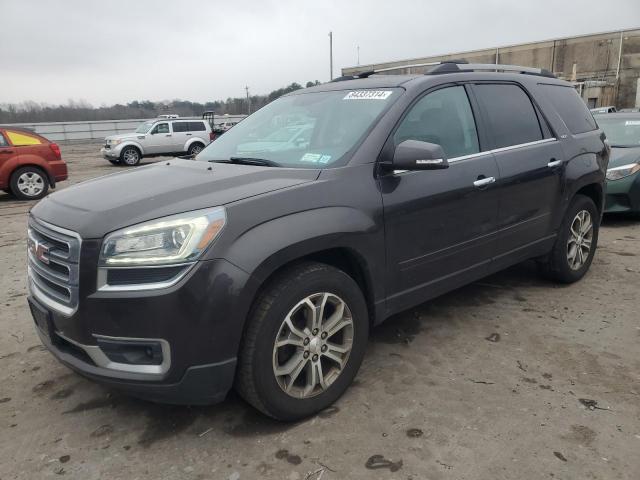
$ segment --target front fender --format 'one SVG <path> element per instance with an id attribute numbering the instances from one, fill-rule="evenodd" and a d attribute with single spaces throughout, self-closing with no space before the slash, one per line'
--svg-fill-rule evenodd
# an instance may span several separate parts
<path id="1" fill-rule="evenodd" d="M 136 141 L 132 140 L 127 140 L 117 145 L 117 152 L 118 156 L 119 156 L 121 152 L 125 147 L 129 146 L 133 146 L 139 149 L 142 155 L 143 155 L 147 154 L 142 144 Z"/>
<path id="2" fill-rule="evenodd" d="M 273 219 L 255 226 L 228 240 L 228 248 L 214 248 L 216 257 L 222 257 L 249 274 L 249 278 L 241 294 L 246 311 L 238 312 L 241 319 L 245 318 L 256 294 L 265 281 L 278 269 L 296 260 L 324 251 L 335 249 L 348 252 L 351 258 L 355 258 L 374 301 L 383 298 L 383 262 L 368 261 L 369 259 L 384 259 L 384 244 L 383 233 L 374 220 L 361 211 L 348 207 L 327 207 L 299 212 Z M 370 312 L 377 317 L 380 313 L 376 304 L 376 312 Z M 231 217 L 230 224 L 234 224 Z"/>

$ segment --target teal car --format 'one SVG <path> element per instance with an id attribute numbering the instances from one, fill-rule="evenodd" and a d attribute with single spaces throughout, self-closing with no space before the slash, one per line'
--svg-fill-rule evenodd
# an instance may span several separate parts
<path id="1" fill-rule="evenodd" d="M 604 132 L 611 147 L 611 154 L 607 172 L 605 213 L 620 212 L 627 212 L 640 214 L 640 113 L 614 113 L 598 115 L 597 122 Z"/>

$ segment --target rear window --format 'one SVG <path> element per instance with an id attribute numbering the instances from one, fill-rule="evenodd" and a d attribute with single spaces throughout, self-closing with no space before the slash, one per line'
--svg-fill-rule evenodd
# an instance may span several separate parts
<path id="1" fill-rule="evenodd" d="M 531 101 L 523 89 L 516 85 L 510 84 L 478 84 L 475 88 L 479 100 L 486 111 L 494 141 L 494 148 L 500 148 L 537 141 L 543 138 L 542 132 L 537 114 Z"/>
<path id="2" fill-rule="evenodd" d="M 173 131 L 174 133 L 181 132 L 185 132 L 189 131 L 189 126 L 188 122 L 173 122 Z"/>
<path id="3" fill-rule="evenodd" d="M 578 134 L 598 129 L 597 125 L 591 113 L 582 99 L 573 87 L 568 86 L 545 84 L 541 84 L 540 87 L 552 103 L 569 130 L 573 134 Z"/>
<path id="4" fill-rule="evenodd" d="M 205 131 L 206 129 L 205 124 L 202 122 L 188 122 L 188 127 L 189 131 Z"/>
<path id="5" fill-rule="evenodd" d="M 0 147 L 7 147 L 8 145 L 8 144 L 2 133 L 0 131 Z"/>

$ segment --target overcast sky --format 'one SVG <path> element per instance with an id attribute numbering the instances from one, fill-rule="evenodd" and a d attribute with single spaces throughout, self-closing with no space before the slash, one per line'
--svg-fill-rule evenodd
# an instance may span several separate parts
<path id="1" fill-rule="evenodd" d="M 640 26 L 640 0 L 482 0 L 427 1 L 423 0 L 227 0 L 182 0 L 178 1 L 124 0 L 101 1 L 85 0 L 0 0 L 0 103 L 30 100 L 51 103 L 66 103 L 68 99 L 83 99 L 95 105 L 127 102 L 136 99 L 162 100 L 178 98 L 200 102 L 244 95 L 244 86 L 249 85 L 251 94 L 262 94 L 295 81 L 301 83 L 311 80 L 327 81 L 329 76 L 328 31 L 334 33 L 334 74 L 339 76 L 340 68 L 357 64 L 357 45 L 362 64 L 505 45 L 515 43 Z"/>

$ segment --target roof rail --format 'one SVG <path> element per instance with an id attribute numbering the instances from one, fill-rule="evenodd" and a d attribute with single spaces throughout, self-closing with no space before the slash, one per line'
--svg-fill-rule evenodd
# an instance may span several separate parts
<path id="1" fill-rule="evenodd" d="M 511 72 L 534 75 L 552 78 L 557 78 L 551 71 L 545 69 L 520 66 L 515 65 L 493 64 L 467 64 L 461 65 L 449 62 L 443 63 L 436 66 L 426 73 L 427 75 L 462 72 L 481 71 Z"/>
<path id="2" fill-rule="evenodd" d="M 367 78 L 374 74 L 391 71 L 405 69 L 434 66 L 442 65 L 451 63 L 452 64 L 467 64 L 468 62 L 463 59 L 453 59 L 442 62 L 431 62 L 396 66 L 370 70 L 353 75 L 341 76 L 330 81 L 332 82 L 336 82 L 357 79 Z"/>

